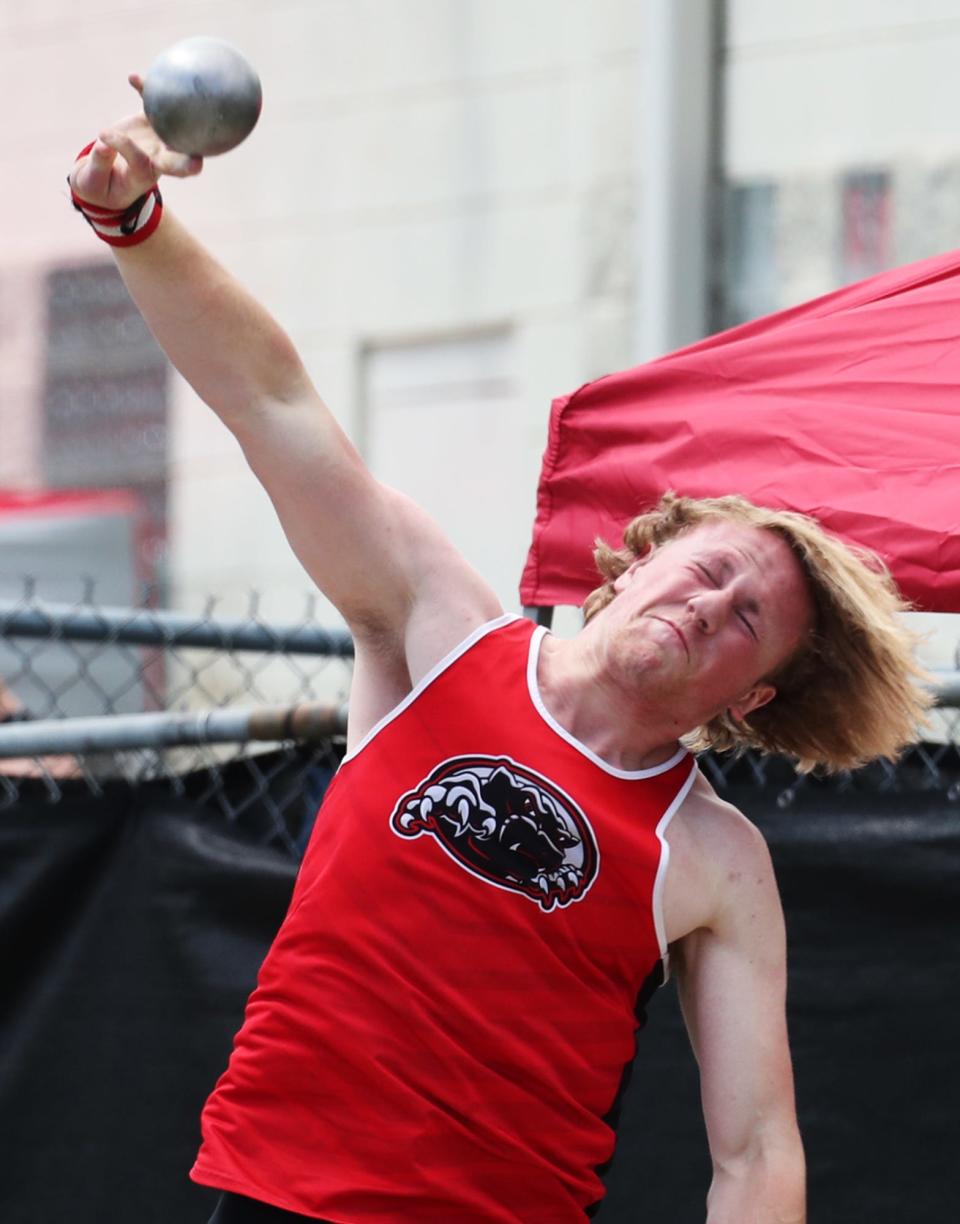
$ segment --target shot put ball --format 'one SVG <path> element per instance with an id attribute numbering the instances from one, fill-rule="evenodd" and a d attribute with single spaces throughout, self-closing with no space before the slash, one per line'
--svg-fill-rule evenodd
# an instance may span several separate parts
<path id="1" fill-rule="evenodd" d="M 235 147 L 249 135 L 258 120 L 262 103 L 262 91 L 258 76 L 246 58 L 230 44 L 212 37 L 198 36 L 180 41 L 159 55 L 151 65 L 144 79 L 143 98 L 144 111 L 153 129 L 168 147 L 178 152 L 199 156 L 220 155 Z"/>

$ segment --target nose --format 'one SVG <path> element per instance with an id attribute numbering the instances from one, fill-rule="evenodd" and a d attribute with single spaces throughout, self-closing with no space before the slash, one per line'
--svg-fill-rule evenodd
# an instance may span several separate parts
<path id="1" fill-rule="evenodd" d="M 732 594 L 728 588 L 719 588 L 700 592 L 690 597 L 687 604 L 687 609 L 693 623 L 699 631 L 708 635 L 716 632 L 730 614 L 732 602 Z"/>

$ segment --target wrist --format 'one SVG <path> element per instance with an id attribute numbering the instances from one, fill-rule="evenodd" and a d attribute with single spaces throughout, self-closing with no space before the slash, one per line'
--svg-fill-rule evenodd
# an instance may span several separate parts
<path id="1" fill-rule="evenodd" d="M 68 177 L 73 207 L 82 215 L 100 239 L 110 245 L 118 247 L 130 247 L 143 242 L 154 233 L 160 222 L 163 210 L 162 196 L 156 185 L 122 209 L 113 209 L 92 203 L 78 195 Z M 78 161 L 90 153 L 94 141 L 78 153 Z"/>

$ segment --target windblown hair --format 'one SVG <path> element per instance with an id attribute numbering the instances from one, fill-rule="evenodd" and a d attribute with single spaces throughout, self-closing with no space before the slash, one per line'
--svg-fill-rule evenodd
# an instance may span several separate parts
<path id="1" fill-rule="evenodd" d="M 855 768 L 881 756 L 892 760 L 917 737 L 932 701 L 927 675 L 915 661 L 916 637 L 897 614 L 908 610 L 883 562 L 867 550 L 851 547 L 825 532 L 816 521 L 799 513 L 761 508 L 736 495 L 704 499 L 685 498 L 670 492 L 652 510 L 635 518 L 625 530 L 623 548 L 614 549 L 598 539 L 594 556 L 604 582 L 584 601 L 583 616 L 587 622 L 616 597 L 614 582 L 639 556 L 705 522 L 723 520 L 775 532 L 787 542 L 803 568 L 814 607 L 814 627 L 803 645 L 766 680 L 777 688 L 776 697 L 738 723 L 727 712 L 694 731 L 686 740 L 694 751 L 750 748 L 790 756 L 802 773 L 818 767 L 825 772 Z"/>

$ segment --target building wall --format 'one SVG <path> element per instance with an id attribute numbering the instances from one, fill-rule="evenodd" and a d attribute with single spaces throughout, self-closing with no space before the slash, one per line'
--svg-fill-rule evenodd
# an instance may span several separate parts
<path id="1" fill-rule="evenodd" d="M 629 0 L 277 0 L 268 6 L 253 0 L 101 0 L 83 7 L 57 0 L 0 9 L 0 56 L 9 104 L 0 115 L 0 386 L 4 415 L 0 484 L 31 487 L 43 480 L 44 283 L 51 267 L 109 259 L 68 205 L 63 179 L 71 156 L 104 124 L 137 104 L 124 76 L 181 36 L 209 32 L 244 49 L 261 72 L 265 102 L 260 125 L 243 147 L 208 164 L 200 180 L 165 184 L 167 201 L 289 329 L 320 389 L 347 429 L 376 463 L 370 385 L 384 355 L 404 349 L 457 352 L 495 334 L 505 337 L 509 410 L 513 414 L 510 522 L 491 526 L 504 540 L 503 561 L 488 572 L 508 606 L 515 606 L 518 569 L 533 518 L 535 485 L 551 397 L 633 360 L 644 269 L 638 265 L 645 69 L 644 4 Z M 960 0 L 805 0 L 804 5 L 729 0 L 724 53 L 727 242 L 721 324 L 816 295 L 855 275 L 956 245 L 960 144 L 956 131 Z M 298 614 L 307 585 L 231 438 L 178 379 L 169 389 L 170 582 L 172 602 L 188 607 L 211 591 L 242 602 L 251 587 L 267 589 L 267 615 Z M 424 426 L 404 431 L 395 420 L 393 437 L 410 449 L 409 465 L 390 452 L 391 471 L 421 471 Z M 442 425 L 475 458 L 475 407 Z M 479 509 L 460 500 L 440 514 L 454 535 Z M 491 496 L 479 512 L 495 516 L 503 507 L 492 468 Z"/>
<path id="2" fill-rule="evenodd" d="M 731 191 L 767 191 L 772 214 L 764 271 L 754 268 L 756 313 L 801 301 L 864 275 L 955 247 L 960 237 L 960 131 L 955 120 L 960 108 L 960 77 L 955 68 L 960 50 L 960 2 L 953 0 L 807 0 L 802 4 L 771 5 L 764 0 L 729 0 L 725 73 L 725 173 Z M 865 176 L 887 180 L 880 234 L 857 234 L 864 221 L 862 193 L 856 193 Z M 727 272 L 732 297 L 740 270 L 733 264 Z M 733 315 L 751 313 L 748 300 Z"/>
<path id="3" fill-rule="evenodd" d="M 725 64 L 726 134 L 724 152 L 728 212 L 725 322 L 732 323 L 813 297 L 860 277 L 960 246 L 960 72 L 960 0 L 806 0 L 802 3 L 772 4 L 765 0 L 729 0 Z M 929 666 L 956 667 L 959 632 L 957 616 L 913 615 L 914 626 L 926 636 L 920 654 Z"/>
<path id="4" fill-rule="evenodd" d="M 512 535 L 504 563 L 487 573 L 509 606 L 515 606 L 519 565 L 532 523 L 536 482 L 551 396 L 629 361 L 635 294 L 633 259 L 639 23 L 632 0 L 278 0 L 270 5 L 234 0 L 175 0 L 163 6 L 136 0 L 103 0 L 80 8 L 63 0 L 39 0 L 32 6 L 4 6 L 10 90 L 24 105 L 0 118 L 5 181 L 23 184 L 0 201 L 0 288 L 35 279 L 53 265 L 106 257 L 66 202 L 63 181 L 71 155 L 107 123 L 137 103 L 124 78 L 173 41 L 196 32 L 223 36 L 246 52 L 262 76 L 265 109 L 249 142 L 227 156 L 209 161 L 200 180 L 165 184 L 165 199 L 289 329 L 317 384 L 347 429 L 363 443 L 366 364 L 371 355 L 394 346 L 464 342 L 496 328 L 510 334 L 517 457 L 511 477 L 525 488 L 516 522 L 496 524 L 495 484 L 489 506 L 450 506 L 451 531 L 462 514 L 492 513 L 495 529 Z M 170 575 L 173 602 L 183 605 L 211 590 L 244 597 L 251 586 L 270 591 L 270 613 L 308 586 L 232 441 L 180 381 L 174 381 L 170 409 Z M 4 483 L 38 483 L 41 464 L 35 453 L 0 467 Z M 0 377 L 25 384 L 33 354 L 0 359 Z M 31 428 L 21 425 L 20 453 L 31 450 Z M 18 417 L 29 417 L 30 394 L 21 390 Z M 430 439 L 413 436 L 406 440 L 413 456 Z M 14 202 L 25 195 L 32 203 L 27 216 Z M 475 439 L 464 427 L 463 450 Z"/>

